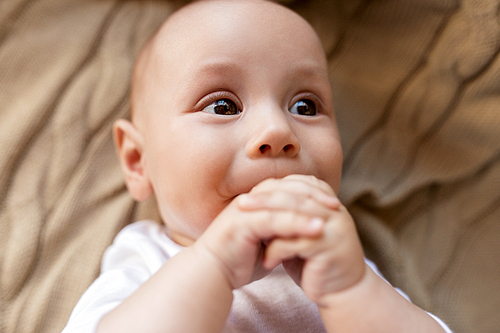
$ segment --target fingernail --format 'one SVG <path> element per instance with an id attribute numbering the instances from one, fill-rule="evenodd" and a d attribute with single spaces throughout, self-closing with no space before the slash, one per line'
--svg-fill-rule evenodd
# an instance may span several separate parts
<path id="1" fill-rule="evenodd" d="M 324 223 L 322 219 L 317 217 L 313 218 L 309 221 L 309 227 L 312 229 L 318 229 L 322 228 L 322 227 Z"/>
<path id="2" fill-rule="evenodd" d="M 333 209 L 336 209 L 340 207 L 340 200 L 335 196 L 327 196 L 326 199 L 327 200 L 326 204 Z"/>

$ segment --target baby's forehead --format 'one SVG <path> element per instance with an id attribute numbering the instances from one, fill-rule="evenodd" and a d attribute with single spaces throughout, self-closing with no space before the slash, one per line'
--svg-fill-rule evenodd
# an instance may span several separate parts
<path id="1" fill-rule="evenodd" d="M 205 0 L 192 3 L 176 11 L 167 19 L 154 38 L 159 51 L 162 45 L 169 45 L 169 52 L 175 51 L 175 48 L 191 42 L 195 45 L 203 45 L 218 37 L 229 39 L 235 35 L 252 39 L 244 42 L 253 42 L 263 39 L 273 39 L 275 43 L 281 43 L 284 39 L 292 37 L 296 34 L 309 36 L 315 41 L 320 41 L 314 30 L 304 18 L 288 8 L 273 2 L 262 0 Z M 231 47 L 231 45 L 220 44 L 213 47 Z M 191 51 L 196 52 L 196 48 Z"/>
<path id="2" fill-rule="evenodd" d="M 252 0 L 243 1 L 235 0 L 204 0 L 187 5 L 170 16 L 142 51 L 136 64 L 132 93 L 133 100 L 137 100 L 158 90 L 154 88 L 155 82 L 179 78 L 178 71 L 182 68 L 199 68 L 200 62 L 205 62 L 208 58 L 215 59 L 221 69 L 226 55 L 243 49 L 248 50 L 247 54 L 259 56 L 265 53 L 274 54 L 277 48 L 283 48 L 290 44 L 294 52 L 314 53 L 321 69 L 326 69 L 326 59 L 320 41 L 313 29 L 307 21 L 291 10 L 278 4 L 266 1 Z M 307 45 L 297 45 L 300 40 L 306 41 Z M 232 64 L 224 64 L 226 69 Z M 182 70 L 183 74 L 190 72 Z"/>

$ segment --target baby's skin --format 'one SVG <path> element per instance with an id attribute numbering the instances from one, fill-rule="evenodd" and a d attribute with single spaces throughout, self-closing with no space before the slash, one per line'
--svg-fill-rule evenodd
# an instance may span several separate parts
<path id="1" fill-rule="evenodd" d="M 142 51 L 135 67 L 131 97 L 132 121 L 118 120 L 114 127 L 114 138 L 128 190 L 139 202 L 155 195 L 162 220 L 171 239 L 186 248 L 169 260 L 133 294 L 101 320 L 97 332 L 222 332 L 229 314 L 234 290 L 265 276 L 281 262 L 290 276 L 317 307 L 328 332 L 443 332 L 440 326 L 424 311 L 409 302 L 365 264 L 363 251 L 353 219 L 337 197 L 341 173 L 342 153 L 334 115 L 328 66 L 320 41 L 309 24 L 294 12 L 270 1 L 198 1 L 172 15 Z"/>

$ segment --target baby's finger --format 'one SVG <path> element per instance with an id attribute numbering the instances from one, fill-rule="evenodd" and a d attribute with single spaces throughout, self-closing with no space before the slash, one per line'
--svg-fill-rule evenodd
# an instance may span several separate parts
<path id="1" fill-rule="evenodd" d="M 334 211 L 330 219 L 324 222 L 322 235 L 314 237 L 299 237 L 287 239 L 282 238 L 273 240 L 267 244 L 263 267 L 269 268 L 282 261 L 294 258 L 299 258 L 307 260 L 321 253 L 320 257 L 326 260 L 331 260 L 330 256 L 348 256 L 354 253 L 354 249 L 361 249 L 354 222 L 345 209 L 345 207 L 341 207 L 340 211 Z M 363 257 L 362 250 L 358 254 Z"/>
<path id="2" fill-rule="evenodd" d="M 310 187 L 320 191 L 330 196 L 336 196 L 332 188 L 325 182 L 311 175 L 292 174 L 280 179 L 274 178 L 269 178 L 256 185 L 252 191 L 259 190 L 263 190 L 274 189 L 277 184 L 289 183 L 290 187 L 288 188 L 294 188 L 292 184 L 295 184 L 295 188 L 300 185 L 303 189 L 303 185 L 304 186 Z"/>
<path id="3" fill-rule="evenodd" d="M 309 184 L 309 185 L 317 188 L 332 196 L 336 196 L 336 195 L 332 188 L 324 181 L 316 177 L 311 175 L 294 174 L 286 176 L 282 179 L 286 180 L 299 181 Z"/>
<path id="4" fill-rule="evenodd" d="M 276 239 L 268 244 L 263 261 L 263 267 L 267 269 L 271 269 L 275 267 L 283 261 L 284 261 L 296 258 L 306 259 L 320 251 L 319 247 L 321 246 L 317 238 L 305 238 L 286 239 Z"/>
<path id="5" fill-rule="evenodd" d="M 282 179 L 268 179 L 255 186 L 250 192 L 251 195 L 279 191 L 287 192 L 302 196 L 315 198 L 319 202 L 333 209 L 338 209 L 340 205 L 340 202 L 331 189 L 328 190 L 322 187 L 328 187 L 326 183 L 320 181 L 312 176 L 292 175 L 297 177 L 288 176 Z M 319 184 L 323 184 L 324 186 L 319 186 Z"/>
<path id="6" fill-rule="evenodd" d="M 252 221 L 247 225 L 256 239 L 267 240 L 278 238 L 311 237 L 319 237 L 323 232 L 324 224 L 324 220 L 316 217 L 312 218 L 303 214 L 299 214 L 290 211 L 266 210 L 252 212 L 249 217 Z"/>
<path id="7" fill-rule="evenodd" d="M 241 195 L 238 201 L 238 207 L 242 210 L 248 211 L 261 209 L 293 211 L 302 214 L 312 217 L 319 217 L 325 220 L 331 217 L 333 212 L 332 208 L 319 201 L 315 197 L 301 194 L 297 194 L 283 191 L 275 191 L 273 192 L 269 192 Z"/>

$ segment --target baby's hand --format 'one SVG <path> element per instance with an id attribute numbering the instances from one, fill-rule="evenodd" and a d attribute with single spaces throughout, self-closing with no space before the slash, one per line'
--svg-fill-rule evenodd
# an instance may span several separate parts
<path id="1" fill-rule="evenodd" d="M 202 255 L 208 255 L 208 260 L 213 260 L 216 266 L 227 279 L 232 289 L 238 288 L 269 273 L 281 260 L 278 256 L 265 269 L 262 265 L 262 258 L 266 244 L 276 239 L 292 240 L 299 239 L 320 239 L 324 233 L 325 221 L 340 204 L 337 198 L 333 196 L 319 186 L 305 186 L 291 176 L 284 179 L 269 179 L 261 183 L 249 194 L 243 194 L 234 199 L 215 219 L 193 246 L 193 249 Z M 261 200 L 269 200 L 269 207 L 253 206 Z M 285 204 L 278 205 L 284 200 L 293 200 L 295 204 L 290 201 Z M 278 251 L 283 247 L 273 246 L 271 248 Z"/>
<path id="2" fill-rule="evenodd" d="M 324 305 L 328 296 L 336 292 L 347 289 L 360 281 L 365 272 L 364 255 L 353 220 L 345 207 L 341 206 L 339 202 L 335 205 L 334 192 L 327 184 L 311 176 L 293 175 L 280 180 L 270 180 L 257 185 L 251 192 L 251 199 L 239 203 L 241 209 L 257 211 L 261 209 L 277 212 L 292 211 L 296 214 L 308 216 L 323 225 L 322 232 L 314 235 L 297 234 L 290 237 L 279 236 L 269 241 L 265 250 L 263 267 L 270 270 L 282 262 L 290 276 L 299 284 L 310 299 L 320 306 Z M 324 195 L 313 194 L 321 191 Z"/>

